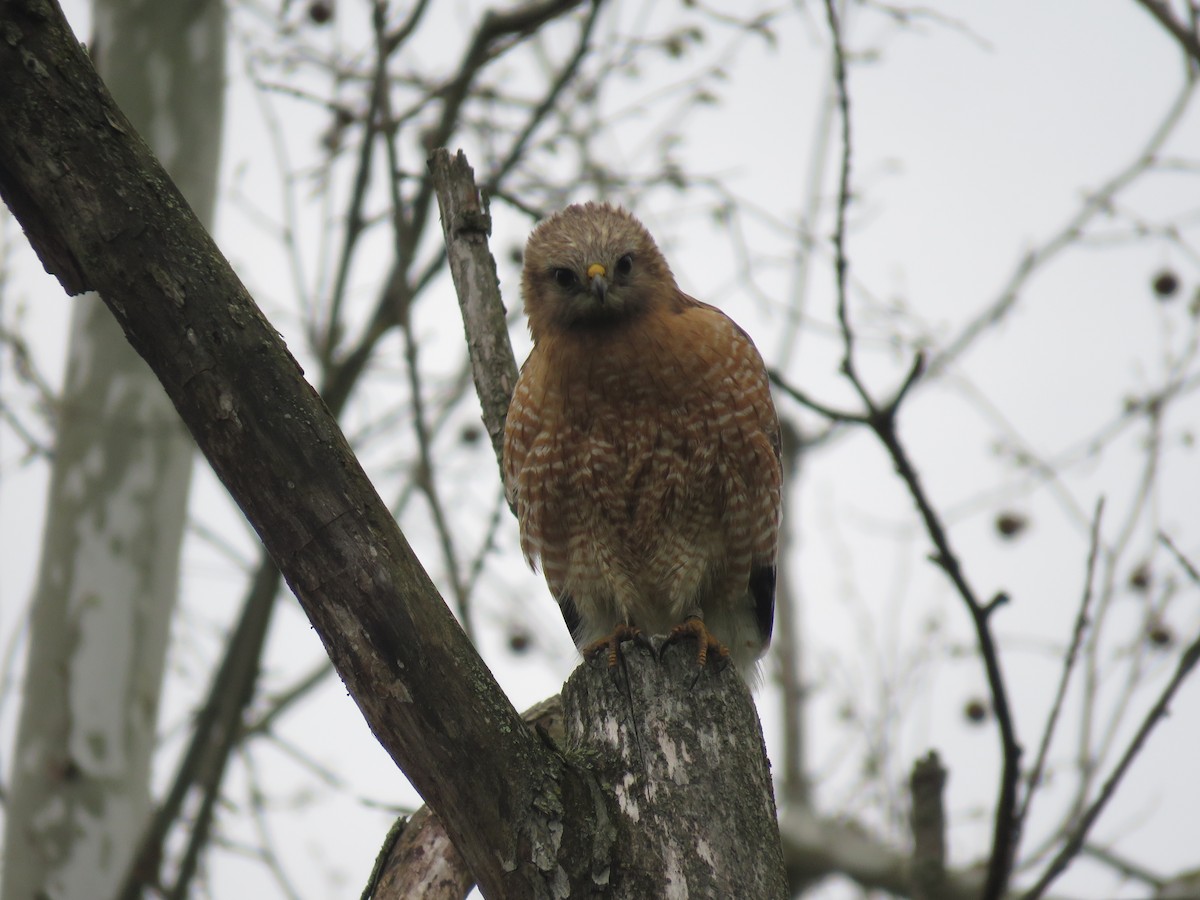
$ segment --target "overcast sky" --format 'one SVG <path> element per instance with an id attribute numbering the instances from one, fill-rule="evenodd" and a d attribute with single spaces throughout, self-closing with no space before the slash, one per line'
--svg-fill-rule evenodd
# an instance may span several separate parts
<path id="1" fill-rule="evenodd" d="M 902 376 L 917 337 L 937 348 L 1002 296 L 1025 256 L 1052 241 L 1092 192 L 1134 162 L 1182 89 L 1184 68 L 1174 45 L 1133 0 L 1009 0 L 964 4 L 935 0 L 907 27 L 856 6 L 849 22 L 855 193 L 848 244 L 868 376 L 882 396 Z M 1192 322 L 1185 305 L 1199 283 L 1194 252 L 1200 111 L 1188 110 L 1160 155 L 1181 164 L 1141 178 L 1079 243 L 1051 259 L 1024 284 L 1011 314 L 906 409 L 901 430 L 981 595 L 1007 590 L 1014 602 L 996 618 L 1023 738 L 1031 755 L 1082 587 L 1089 515 L 1103 494 L 1110 540 L 1133 503 L 1145 435 L 1136 429 L 1101 456 L 1081 458 L 1057 484 L 1036 488 L 995 451 L 1019 446 L 1051 461 L 1063 457 L 1119 415 L 1123 401 L 1165 383 L 1170 354 L 1185 355 Z M 812 454 L 794 496 L 799 540 L 795 553 L 813 698 L 809 747 L 819 803 L 889 829 L 864 778 L 860 725 L 844 718 L 852 699 L 864 730 L 878 718 L 901 716 L 886 758 L 895 792 L 910 761 L 935 746 L 950 769 L 951 854 L 956 865 L 976 859 L 986 846 L 997 767 L 995 729 L 964 724 L 963 705 L 987 692 L 977 659 L 962 606 L 925 556 L 929 549 L 886 457 L 867 434 L 851 434 Z M 810 2 L 780 15 L 774 41 L 717 35 L 695 52 L 723 60 L 728 73 L 712 105 L 680 117 L 684 168 L 713 175 L 763 215 L 744 218 L 745 239 L 756 252 L 753 290 L 739 279 L 737 252 L 707 214 L 709 193 L 654 191 L 637 211 L 663 246 L 684 291 L 721 306 L 750 331 L 771 365 L 827 403 L 851 407 L 855 398 L 837 371 L 841 351 L 833 316 L 828 209 L 815 224 L 800 332 L 786 324 L 801 285 L 794 238 L 769 220 L 796 223 L 805 207 L 829 67 L 823 8 Z M 342 878 L 339 896 L 357 896 L 389 817 L 362 802 L 414 802 L 335 680 L 303 720 L 285 722 L 285 737 L 351 785 L 347 793 L 272 819 L 305 897 L 327 897 L 331 879 Z M 1094 834 L 1151 870 L 1166 873 L 1196 865 L 1200 794 L 1193 756 L 1200 741 L 1200 685 L 1189 684 Z M 234 50 L 218 240 L 295 352 L 305 352 L 280 253 L 247 212 L 248 203 L 277 216 L 279 196 L 256 101 Z M 509 521 L 487 566 L 495 595 L 481 601 L 481 650 L 519 709 L 553 692 L 575 664 L 574 650 L 540 578 L 525 571 Z M 0 429 L 0 647 L 14 641 L 35 573 L 47 469 L 20 463 L 20 443 Z M 1200 479 L 1185 434 L 1199 426 L 1195 397 L 1182 400 L 1165 424 L 1160 488 L 1133 530 L 1133 547 L 1164 577 L 1184 581 L 1155 542 L 1161 528 L 1194 560 L 1200 559 Z M 194 539 L 185 559 L 185 647 L 174 667 L 163 727 L 179 728 L 205 677 L 212 650 L 240 597 L 240 575 Z M 14 275 L 4 290 L 4 324 L 23 302 L 24 327 L 43 372 L 60 380 L 70 305 L 7 223 Z M 281 685 L 319 659 L 320 645 L 293 604 L 286 604 L 272 638 L 270 684 Z M 603 136 L 608 166 L 646 172 L 645 150 L 655 130 L 652 104 Z M 600 102 L 621 110 L 677 83 L 686 66 L 648 57 L 637 80 L 615 80 Z M 216 896 L 277 896 L 261 865 L 224 853 L 213 869 Z M 208 473 L 197 478 L 194 518 L 254 551 L 247 532 Z M 523 242 L 528 221 L 498 209 L 495 242 L 507 304 L 517 307 L 517 273 L 507 251 Z M 497 484 L 484 447 L 446 493 L 487 509 Z M 454 303 L 422 306 L 417 322 L 434 355 L 461 341 Z M 295 163 L 315 162 L 323 120 L 284 103 Z M 627 3 L 606 28 L 663 31 L 685 14 L 680 4 L 661 4 L 646 17 Z M 1095 865 L 1080 864 L 1058 885 L 1065 896 L 1102 896 L 1114 883 Z M 1200 629 L 1200 605 L 1194 585 L 1165 614 L 1180 641 Z M 400 520 L 419 553 L 436 572 L 436 544 L 416 503 Z M 307 790 L 296 763 L 280 752 L 265 779 L 284 794 Z M 342 0 L 336 25 L 349 45 L 370 19 L 366 3 Z M 1029 532 L 1011 543 L 997 539 L 993 520 L 1001 508 L 1030 518 Z M 385 269 L 387 236 L 379 236 L 379 263 L 356 268 L 354 285 L 368 299 Z M 1149 282 L 1164 267 L 1177 272 L 1184 286 L 1173 304 L 1157 303 Z M 1169 222 L 1179 228 L 1180 242 L 1128 240 L 1134 224 Z M 1162 654 L 1146 658 L 1152 676 L 1132 707 L 1143 710 L 1174 662 Z M 513 660 L 505 646 L 514 626 L 536 632 L 540 652 Z M 455 24 L 481 3 L 440 4 L 448 46 L 459 46 Z M 1114 612 L 1114 638 L 1144 627 L 1141 608 L 1132 602 Z M 17 706 L 10 695 L 0 710 L 0 743 L 7 769 Z M 769 688 L 758 697 L 770 744 L 778 746 L 777 697 Z M 386 387 L 357 406 L 349 431 L 386 408 Z M 811 430 L 821 422 L 781 398 L 781 413 Z M 88 34 L 86 3 L 65 5 L 79 36 Z M 372 475 L 395 478 L 385 457 L 366 454 Z M 831 197 L 839 147 L 831 145 L 823 193 Z M 1051 820 L 1035 817 L 1029 846 L 1035 846 Z M 436 61 L 440 44 L 432 40 L 413 51 Z M 1053 760 L 1067 767 L 1075 748 L 1068 740 Z M 513 337 L 521 354 L 529 344 L 519 325 Z"/>

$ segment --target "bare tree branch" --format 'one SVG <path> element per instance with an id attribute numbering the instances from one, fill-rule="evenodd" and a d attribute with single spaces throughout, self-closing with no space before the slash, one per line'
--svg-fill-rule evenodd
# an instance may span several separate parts
<path id="1" fill-rule="evenodd" d="M 416 435 L 420 463 L 415 482 L 428 502 L 442 551 L 446 577 L 449 582 L 459 619 L 469 638 L 474 641 L 469 595 L 465 588 L 458 558 L 458 554 L 438 490 L 432 450 L 432 440 L 426 414 L 422 382 L 418 361 L 419 351 L 413 330 L 411 306 L 404 311 L 402 323 L 404 355 L 408 379 L 414 431 Z M 402 259 L 411 250 L 406 245 L 406 226 L 399 180 L 400 163 L 395 130 L 390 127 L 383 132 L 390 174 L 389 185 L 391 194 L 394 241 L 397 259 Z M 381 72 L 385 72 L 386 46 L 385 28 L 386 3 L 376 0 L 373 18 Z M 386 120 L 391 118 L 391 106 L 385 79 L 381 76 L 377 91 L 381 96 L 380 111 Z"/>
<path id="2" fill-rule="evenodd" d="M 842 875 L 866 890 L 882 890 L 898 896 L 909 896 L 912 889 L 912 856 L 892 848 L 862 825 L 842 817 L 822 817 L 805 807 L 794 806 L 782 810 L 780 826 L 790 883 L 807 885 L 833 875 Z M 939 900 L 979 900 L 983 884 L 981 874 L 975 871 L 952 871 L 946 873 Z"/>
<path id="3" fill-rule="evenodd" d="M 1200 571 L 1195 564 L 1190 561 L 1179 549 L 1169 535 L 1162 533 L 1159 536 L 1160 541 L 1164 544 L 1187 573 L 1189 577 L 1197 587 L 1200 587 Z"/>
<path id="4" fill-rule="evenodd" d="M 997 647 L 989 623 L 991 613 L 1007 598 L 1002 594 L 984 605 L 969 583 L 944 526 L 928 498 L 916 470 L 900 440 L 897 428 L 897 414 L 901 402 L 923 372 L 924 358 L 919 354 L 891 401 L 881 406 L 875 402 L 857 372 L 854 357 L 854 336 L 849 318 L 847 281 L 848 261 L 845 250 L 845 212 L 850 196 L 851 131 L 849 121 L 850 112 L 844 49 L 835 0 L 824 0 L 833 47 L 834 75 L 842 118 L 842 153 L 839 183 L 837 224 L 834 236 L 837 283 L 837 311 L 844 347 L 842 370 L 863 402 L 866 422 L 884 445 L 914 501 L 935 549 L 933 560 L 946 574 L 965 603 L 973 623 L 987 677 L 1000 739 L 1003 764 L 994 818 L 993 840 L 982 900 L 999 900 L 1004 896 L 1012 868 L 1016 833 L 1015 813 L 1021 749 L 1017 741 Z"/>
<path id="5" fill-rule="evenodd" d="M 462 857 L 454 847 L 444 826 L 429 806 L 423 806 L 410 817 L 399 820 L 387 837 L 362 900 L 409 900 L 414 897 L 426 900 L 463 900 L 474 885 L 474 878 Z M 522 718 L 561 746 L 565 739 L 561 695 L 555 695 L 534 705 L 522 713 Z"/>
<path id="6" fill-rule="evenodd" d="M 473 172 L 461 150 L 452 158 L 444 148 L 434 152 L 429 161 L 432 182 L 436 189 L 450 266 L 463 318 L 477 391 L 480 399 L 484 423 L 490 437 L 498 464 L 502 464 L 504 425 L 518 372 L 508 333 L 505 309 L 500 295 L 495 261 L 488 246 L 491 224 L 490 215 L 475 183 Z"/>
<path id="7" fill-rule="evenodd" d="M 543 24 L 581 5 L 584 0 L 533 0 L 525 5 L 500 13 L 493 10 L 486 13 L 465 55 L 458 74 L 441 92 L 443 108 L 441 118 L 428 135 L 428 145 L 431 150 L 445 146 L 452 137 L 460 108 L 465 101 L 470 86 L 476 74 L 492 57 L 498 46 L 518 40 L 532 33 Z M 432 181 L 425 180 L 412 204 L 413 221 L 424 220 L 434 196 Z"/>
<path id="8" fill-rule="evenodd" d="M 378 739 L 440 813 L 485 892 L 498 897 L 552 894 L 552 884 L 590 884 L 591 860 L 604 849 L 593 843 L 596 810 L 553 799 L 580 778 L 520 720 L 438 595 L 317 395 L 185 203 L 102 85 L 55 4 L 0 3 L 0 82 L 0 120 L 0 194 L 13 205 L 43 260 L 70 290 L 98 289 L 134 346 L 155 372 L 216 472 L 236 499 L 284 574 Z"/>
<path id="9" fill-rule="evenodd" d="M 469 868 L 455 847 L 441 821 L 428 806 L 423 806 L 410 817 L 397 820 L 384 842 L 369 882 L 360 900 L 465 900 L 474 885 L 474 879 Z"/>
<path id="10" fill-rule="evenodd" d="M 395 133 L 386 88 L 387 57 L 400 48 L 418 25 L 427 3 L 416 5 L 402 26 L 387 35 L 382 49 L 378 51 L 368 92 L 370 99 L 346 220 L 346 227 L 324 337 L 310 336 L 323 363 L 322 394 L 331 413 L 340 416 L 379 340 L 397 323 L 406 320 L 408 308 L 441 269 L 440 255 L 414 276 L 408 264 L 424 231 L 425 221 L 409 224 L 402 215 L 396 215 L 397 265 L 383 288 L 366 331 L 342 358 L 335 358 L 336 342 L 344 330 L 339 311 L 353 253 L 364 230 L 363 206 L 373 157 L 372 148 L 382 130 L 391 152 L 391 186 L 396 189 L 398 173 L 394 150 Z M 264 554 L 253 575 L 231 643 L 213 676 L 209 692 L 193 729 L 193 734 L 166 795 L 142 839 L 138 868 L 128 876 L 155 879 L 169 832 L 178 821 L 185 799 L 200 786 L 202 810 L 211 810 L 222 786 L 227 754 L 248 735 L 259 733 L 270 717 L 247 729 L 240 727 L 241 716 L 253 699 L 261 668 L 258 663 L 274 598 L 278 592 L 279 574 L 270 557 Z M 445 558 L 454 584 L 462 587 L 454 593 L 463 623 L 469 625 L 466 596 L 475 578 L 461 579 L 452 546 Z M 597 2 L 587 20 L 579 52 L 549 90 L 554 97 L 574 73 L 599 6 Z M 204 814 L 191 823 L 185 854 L 197 854 L 208 831 Z M 323 675 L 306 678 L 291 698 L 305 694 Z M 415 483 L 424 491 L 423 476 L 431 466 L 414 466 Z M 441 518 L 434 518 L 446 550 L 449 528 Z M 418 428 L 419 445 L 426 448 L 433 439 L 427 427 L 424 441 Z M 521 135 L 527 137 L 541 117 L 534 115 Z M 232 736 L 233 740 L 213 743 L 211 734 Z M 435 516 L 442 510 L 435 492 L 431 500 Z M 251 627 L 257 639 L 239 637 Z M 176 877 L 177 887 L 185 887 L 189 879 Z M 317 671 L 327 675 L 328 663 Z M 513 152 L 508 169 L 519 156 Z M 493 174 L 494 179 L 503 178 L 504 171 Z M 402 211 L 403 204 L 396 201 L 394 208 Z M 179 874 L 190 874 L 190 865 Z"/>
<path id="11" fill-rule="evenodd" d="M 1131 764 L 1140 752 L 1152 731 L 1167 714 L 1172 699 L 1200 659 L 1200 634 L 1183 652 L 1172 677 L 1148 712 L 1124 753 L 1094 800 L 1071 831 L 1061 849 L 1032 888 L 1022 896 L 1022 900 L 1038 900 L 1049 886 L 1070 864 L 1082 848 L 1091 827 L 1112 798 Z"/>
<path id="12" fill-rule="evenodd" d="M 1090 546 L 1084 582 L 1084 590 L 1076 617 L 1070 643 L 1063 660 L 1063 666 L 1057 690 L 1049 712 L 1035 760 L 1026 780 L 1025 794 L 1016 815 L 1017 836 L 1015 840 L 1018 844 L 1034 796 L 1040 786 L 1048 754 L 1067 689 L 1089 621 L 1089 613 L 1094 593 L 1094 582 L 1096 566 L 1101 544 L 1100 529 L 1104 504 L 1103 498 L 1096 505 L 1091 529 Z"/>
<path id="13" fill-rule="evenodd" d="M 1160 151 L 1179 126 L 1195 95 L 1197 83 L 1196 77 L 1188 77 L 1145 144 L 1131 161 L 1085 197 L 1081 205 L 1050 238 L 1025 254 L 1008 278 L 996 298 L 979 311 L 953 339 L 930 357 L 928 368 L 930 378 L 939 375 L 967 352 L 983 335 L 1012 312 L 1031 278 L 1062 252 L 1078 242 L 1091 222 L 1110 208 L 1114 198 L 1155 165 Z"/>
<path id="14" fill-rule="evenodd" d="M 1168 3 L 1163 0 L 1134 0 L 1137 4 L 1147 11 L 1176 41 L 1184 52 L 1191 60 L 1193 65 L 1200 65 L 1200 37 L 1194 29 L 1187 26 L 1175 16 Z"/>

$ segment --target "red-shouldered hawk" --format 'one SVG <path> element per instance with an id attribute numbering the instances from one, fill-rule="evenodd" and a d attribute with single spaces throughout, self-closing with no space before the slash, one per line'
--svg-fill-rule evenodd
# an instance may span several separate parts
<path id="1" fill-rule="evenodd" d="M 521 372 L 507 416 L 504 451 L 505 486 L 518 514 L 523 553 L 534 568 L 539 563 L 578 646 L 586 652 L 608 646 L 611 665 L 620 639 L 639 633 L 696 636 L 702 666 L 710 649 L 729 656 L 748 675 L 769 643 L 772 628 L 781 491 L 780 434 L 764 364 L 749 336 L 722 312 L 683 293 L 650 234 L 631 213 L 608 204 L 571 205 L 538 224 L 525 250 L 522 291 L 534 347 Z"/>

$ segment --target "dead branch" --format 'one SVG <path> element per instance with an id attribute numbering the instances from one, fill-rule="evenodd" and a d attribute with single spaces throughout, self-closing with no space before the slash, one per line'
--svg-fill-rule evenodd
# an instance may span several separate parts
<path id="1" fill-rule="evenodd" d="M 488 245 L 491 228 L 490 214 L 476 186 L 473 171 L 461 150 L 452 158 L 446 149 L 437 149 L 429 159 L 429 168 L 438 199 L 448 258 L 464 323 L 475 382 L 484 420 L 499 465 L 502 460 L 504 425 L 518 370 L 508 334 L 505 308 L 499 292 L 496 264 Z"/>

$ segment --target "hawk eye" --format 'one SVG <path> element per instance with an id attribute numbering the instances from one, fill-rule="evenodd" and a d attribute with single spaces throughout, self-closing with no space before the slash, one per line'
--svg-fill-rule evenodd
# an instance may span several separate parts
<path id="1" fill-rule="evenodd" d="M 631 272 L 633 264 L 633 258 L 632 254 L 626 254 L 618 260 L 615 270 L 617 274 L 622 276 L 627 275 Z"/>
<path id="2" fill-rule="evenodd" d="M 564 288 L 575 287 L 578 283 L 578 278 L 573 270 L 566 268 L 557 268 L 553 270 L 553 276 L 558 285 Z"/>

